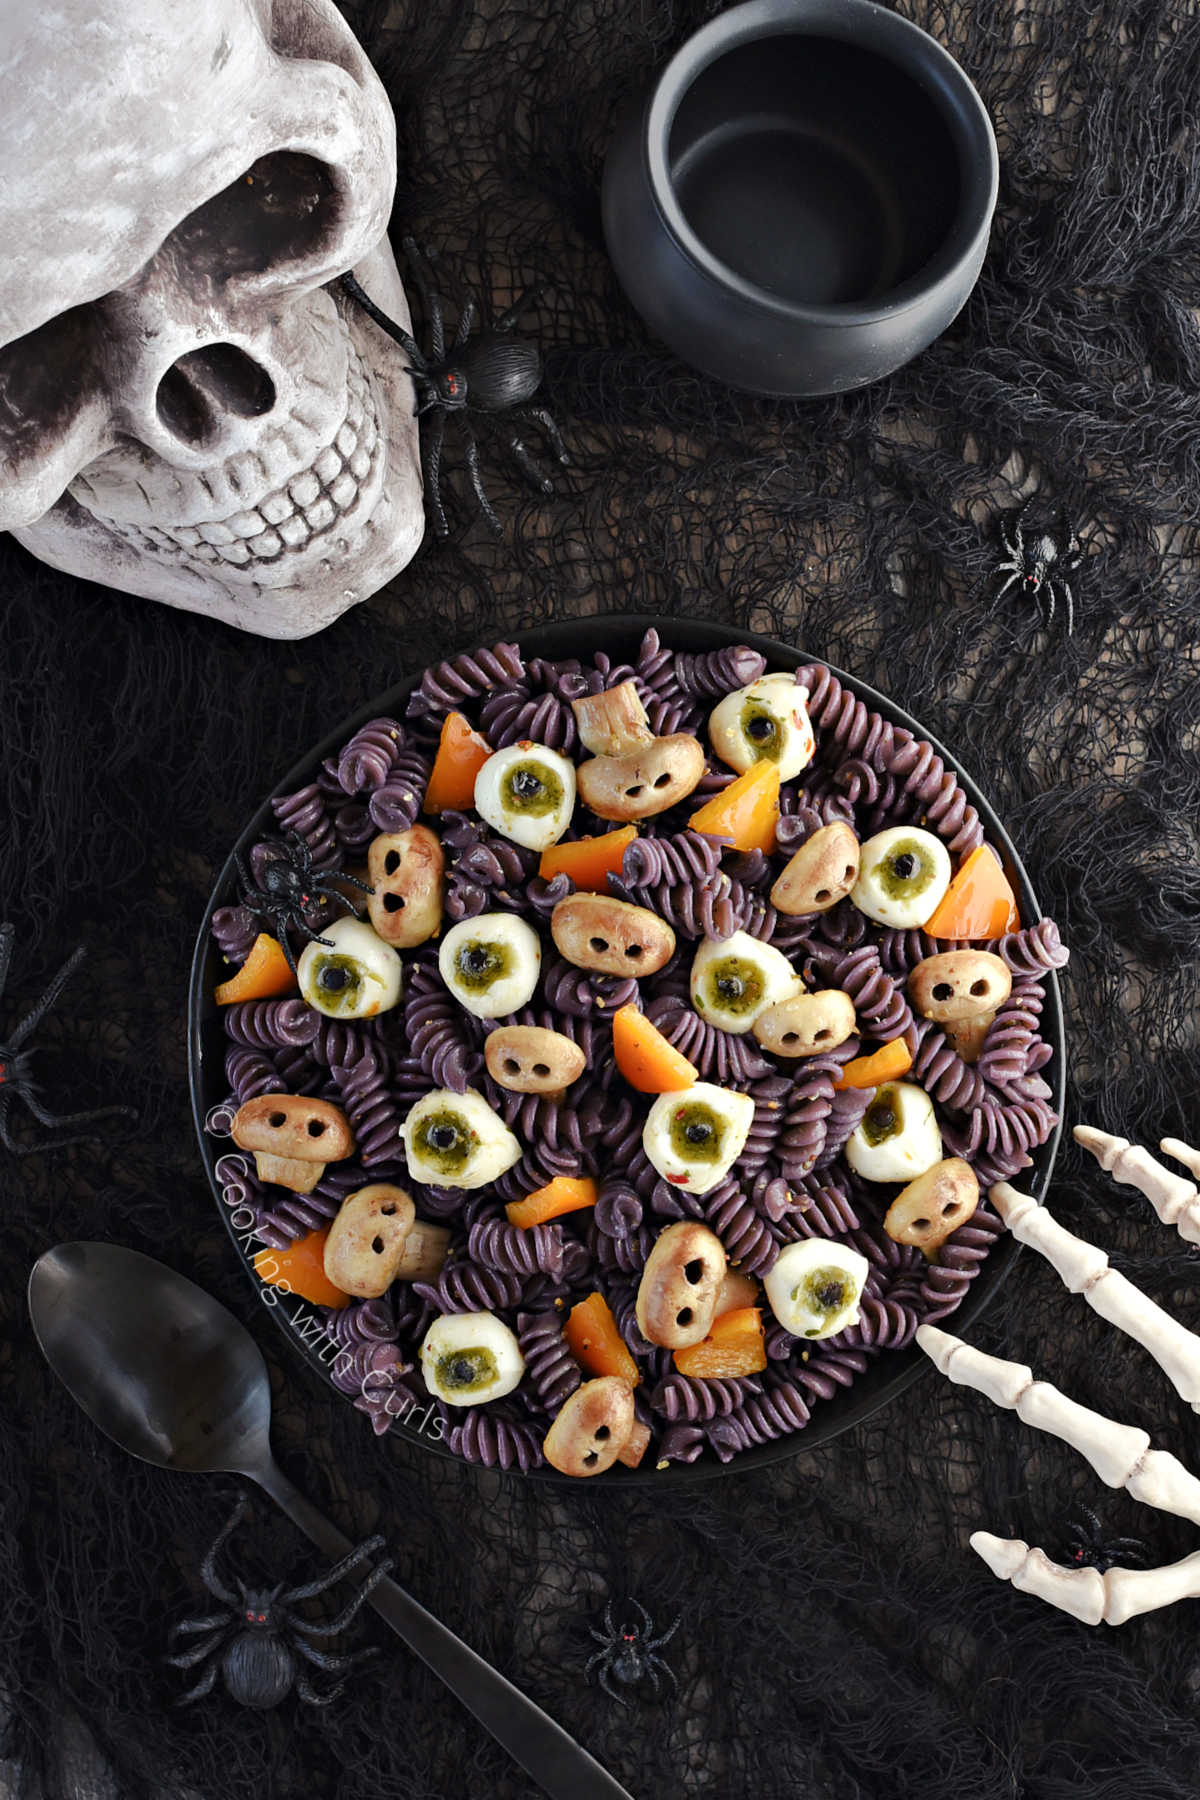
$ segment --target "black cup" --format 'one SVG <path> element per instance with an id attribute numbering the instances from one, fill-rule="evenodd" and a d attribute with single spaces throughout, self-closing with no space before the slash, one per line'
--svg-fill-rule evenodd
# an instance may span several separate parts
<path id="1" fill-rule="evenodd" d="M 627 115 L 612 144 L 604 171 L 602 215 L 609 252 L 626 292 L 645 321 L 684 361 L 741 389 L 778 396 L 816 396 L 859 387 L 894 371 L 930 344 L 960 312 L 980 272 L 997 195 L 998 162 L 994 133 L 979 95 L 953 58 L 929 34 L 871 0 L 751 0 L 718 17 L 687 41 L 664 70 L 644 107 Z"/>

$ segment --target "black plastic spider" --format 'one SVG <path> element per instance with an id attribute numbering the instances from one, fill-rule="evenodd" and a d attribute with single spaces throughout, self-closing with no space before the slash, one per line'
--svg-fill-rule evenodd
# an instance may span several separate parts
<path id="1" fill-rule="evenodd" d="M 1106 1541 L 1098 1515 L 1081 1504 L 1066 1516 L 1062 1538 L 1065 1564 L 1073 1568 L 1094 1568 L 1102 1574 L 1115 1565 L 1137 1568 L 1146 1567 L 1148 1555 L 1145 1545 L 1135 1538 L 1119 1537 Z"/>
<path id="2" fill-rule="evenodd" d="M 541 425 L 560 464 L 571 462 L 558 428 L 547 408 L 529 404 L 542 379 L 542 360 L 536 344 L 511 334 L 523 310 L 538 297 L 538 290 L 527 291 L 488 328 L 471 337 L 477 307 L 470 299 L 459 310 L 455 337 L 446 355 L 442 297 L 437 290 L 435 272 L 412 238 L 404 239 L 404 248 L 428 315 L 432 356 L 427 357 L 412 337 L 377 307 L 350 273 L 341 277 L 344 290 L 405 350 L 418 395 L 417 415 L 432 413 L 425 459 L 425 485 L 438 537 L 447 537 L 449 530 L 441 493 L 440 466 L 447 413 L 460 413 L 468 475 L 478 506 L 491 530 L 499 535 L 503 528 L 483 489 L 476 435 L 468 415 L 506 414 Z M 541 493 L 552 494 L 554 485 L 539 467 L 510 422 L 503 436 L 521 472 Z"/>
<path id="3" fill-rule="evenodd" d="M 207 1634 L 199 1643 L 164 1658 L 169 1665 L 187 1669 L 208 1663 L 199 1680 L 174 1703 L 186 1705 L 210 1693 L 220 1673 L 229 1696 L 243 1706 L 265 1709 L 275 1706 L 294 1688 L 302 1701 L 312 1705 L 329 1705 L 344 1688 L 344 1679 L 324 1693 L 318 1693 L 297 1657 L 323 1670 L 338 1674 L 377 1654 L 370 1648 L 347 1655 L 336 1655 L 308 1641 L 332 1639 L 351 1622 L 375 1586 L 393 1566 L 390 1556 L 377 1563 L 347 1606 L 327 1624 L 314 1624 L 296 1617 L 291 1610 L 295 1602 L 321 1594 L 380 1549 L 385 1540 L 380 1536 L 370 1537 L 317 1580 L 298 1587 L 251 1588 L 235 1577 L 236 1593 L 217 1575 L 216 1557 L 248 1508 L 244 1494 L 203 1560 L 200 1573 L 205 1588 L 225 1606 L 222 1611 L 172 1626 L 172 1639 L 199 1632 Z"/>
<path id="4" fill-rule="evenodd" d="M 1067 576 L 1076 572 L 1082 564 L 1081 546 L 1063 511 L 1060 515 L 1058 539 L 1045 530 L 1026 541 L 1023 526 L 1031 502 L 1025 502 L 1013 525 L 1011 538 L 1004 518 L 999 521 L 999 535 L 1008 560 L 998 563 L 995 573 L 1007 576 L 994 597 L 995 606 L 1017 582 L 1026 598 L 1044 603 L 1045 624 L 1049 626 L 1054 620 L 1057 599 L 1061 597 L 1065 603 L 1068 636 L 1074 633 L 1074 598 Z"/>
<path id="5" fill-rule="evenodd" d="M 604 1632 L 589 1626 L 590 1636 L 604 1647 L 592 1655 L 586 1664 L 585 1673 L 590 1679 L 592 1669 L 598 1666 L 598 1682 L 608 1696 L 624 1706 L 630 1702 L 610 1685 L 610 1677 L 627 1690 L 637 1689 L 646 1679 L 652 1683 L 654 1701 L 661 1699 L 660 1681 L 668 1679 L 672 1693 L 678 1690 L 675 1674 L 657 1653 L 678 1629 L 681 1616 L 677 1615 L 665 1632 L 655 1637 L 650 1617 L 638 1601 L 629 1599 L 625 1608 L 635 1608 L 641 1619 L 641 1625 L 625 1623 L 618 1627 L 614 1617 L 613 1601 L 609 1602 L 604 1611 Z"/>
<path id="6" fill-rule="evenodd" d="M 262 848 L 276 853 L 264 858 L 260 881 L 255 883 L 239 851 L 235 853 L 235 862 L 242 887 L 238 902 L 247 911 L 269 920 L 294 976 L 296 965 L 287 934 L 289 928 L 305 932 L 308 939 L 328 946 L 331 940 L 321 937 L 304 916 L 324 897 L 350 904 L 335 882 L 349 883 L 369 894 L 375 890 L 367 883 L 341 870 L 336 875 L 324 874 L 314 868 L 312 851 L 305 839 L 293 830 L 288 832 L 285 839 L 262 839 Z"/>
<path id="7" fill-rule="evenodd" d="M 47 1143 L 17 1144 L 10 1133 L 9 1116 L 14 1101 L 19 1098 L 36 1121 L 50 1127 L 79 1126 L 118 1116 L 136 1118 L 136 1109 L 120 1104 L 63 1115 L 51 1114 L 42 1103 L 32 1073 L 33 1052 L 24 1046 L 86 957 L 82 946 L 76 950 L 51 981 L 29 1013 L 19 1020 L 6 1039 L 0 1040 L 0 1143 L 14 1155 L 25 1156 L 46 1149 L 56 1149 L 91 1140 L 96 1134 L 83 1132 Z M 4 996 L 15 939 L 15 929 L 11 923 L 0 924 L 0 998 Z"/>

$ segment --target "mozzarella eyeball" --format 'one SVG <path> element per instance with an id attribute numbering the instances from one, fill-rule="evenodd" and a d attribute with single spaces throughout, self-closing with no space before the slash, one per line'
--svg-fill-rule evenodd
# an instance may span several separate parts
<path id="1" fill-rule="evenodd" d="M 870 1266 L 866 1257 L 846 1245 L 820 1238 L 813 1238 L 786 1245 L 762 1281 L 770 1305 L 779 1322 L 794 1335 L 810 1339 L 831 1337 L 859 1321 L 859 1301 Z"/>
<path id="2" fill-rule="evenodd" d="M 308 943 L 296 963 L 301 996 L 310 1005 L 327 1016 L 339 1019 L 368 1018 L 396 1006 L 402 995 L 403 963 L 394 948 L 383 941 L 365 921 L 343 916 L 321 930 L 321 940 Z"/>
<path id="3" fill-rule="evenodd" d="M 792 779 L 808 765 L 814 753 L 814 737 L 806 708 L 807 692 L 788 672 L 765 675 L 753 683 L 724 697 L 709 717 L 709 736 L 716 755 L 741 774 L 758 761 L 765 759 L 778 763 L 781 781 Z"/>
<path id="4" fill-rule="evenodd" d="M 880 1086 L 861 1121 L 845 1144 L 845 1156 L 851 1168 L 866 1179 L 878 1182 L 908 1182 L 943 1160 L 944 1152 L 933 1105 L 925 1091 L 912 1083 L 897 1082 Z"/>
<path id="5" fill-rule="evenodd" d="M 947 891 L 951 878 L 951 861 L 945 846 L 933 833 L 914 827 L 901 826 L 884 830 L 862 843 L 859 873 L 849 894 L 853 904 L 866 916 L 879 924 L 900 929 L 916 929 L 929 920 Z"/>
<path id="6" fill-rule="evenodd" d="M 545 850 L 558 841 L 570 823 L 576 799 L 575 767 L 567 758 L 545 746 L 524 741 L 496 752 L 482 765 L 475 779 L 474 808 L 487 823 L 508 839 L 532 850 Z"/>
<path id="7" fill-rule="evenodd" d="M 749 1032 L 762 1011 L 801 990 L 803 984 L 788 959 L 778 950 L 739 930 L 726 940 L 704 940 L 694 957 L 690 977 L 690 992 L 693 1006 L 709 1023 L 731 1033 Z"/>
<path id="8" fill-rule="evenodd" d="M 480 1312 L 440 1316 L 430 1327 L 420 1347 L 421 1374 L 431 1395 L 449 1404 L 463 1407 L 486 1403 L 514 1391 L 524 1374 L 525 1364 L 517 1339 L 511 1329 L 491 1312 Z"/>
<path id="9" fill-rule="evenodd" d="M 465 920 L 448 930 L 439 947 L 438 969 L 447 988 L 464 1009 L 480 1018 L 497 1018 L 516 1011 L 528 1002 L 536 987 L 541 965 L 541 946 L 536 932 L 528 923 L 510 912 L 493 912 Z"/>
<path id="10" fill-rule="evenodd" d="M 425 1095 L 409 1110 L 401 1127 L 409 1173 L 414 1180 L 444 1187 L 474 1189 L 496 1180 L 520 1159 L 523 1147 L 481 1095 L 472 1088 L 461 1094 L 438 1088 Z"/>
<path id="11" fill-rule="evenodd" d="M 728 1172 L 744 1148 L 755 1111 L 752 1096 L 699 1081 L 685 1090 L 661 1095 L 650 1108 L 643 1131 L 643 1147 L 650 1163 L 667 1182 L 700 1195 L 715 1186 Z"/>

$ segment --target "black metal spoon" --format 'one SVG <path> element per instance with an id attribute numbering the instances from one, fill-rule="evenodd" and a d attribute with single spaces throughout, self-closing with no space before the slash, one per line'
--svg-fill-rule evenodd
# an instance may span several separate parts
<path id="1" fill-rule="evenodd" d="M 269 1442 L 270 1394 L 266 1364 L 252 1336 L 228 1310 L 195 1284 L 141 1252 L 105 1242 L 75 1242 L 56 1246 L 40 1256 L 29 1278 L 28 1303 L 34 1331 L 49 1364 L 90 1419 L 116 1443 L 144 1461 L 180 1471 L 238 1473 L 258 1483 L 331 1561 L 346 1555 L 353 1545 L 294 1487 L 275 1462 Z M 390 1579 L 382 1579 L 368 1602 L 554 1800 L 632 1800 L 625 1790 L 553 1720 Z"/>

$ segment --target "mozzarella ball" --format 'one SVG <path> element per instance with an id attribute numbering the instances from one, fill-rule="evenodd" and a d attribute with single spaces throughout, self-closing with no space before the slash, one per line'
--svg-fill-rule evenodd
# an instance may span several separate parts
<path id="1" fill-rule="evenodd" d="M 320 940 L 308 943 L 297 961 L 297 975 L 302 996 L 307 1003 L 325 1015 L 339 1019 L 368 1018 L 396 1006 L 402 995 L 403 965 L 395 949 L 383 941 L 365 921 L 343 916 L 321 930 Z"/>
<path id="2" fill-rule="evenodd" d="M 499 911 L 464 920 L 447 931 L 439 948 L 439 973 L 450 992 L 467 1011 L 480 1018 L 497 1018 L 511 1013 L 526 1005 L 535 990 L 540 970 L 541 948 L 537 934 L 527 922 L 511 913 Z"/>
<path id="3" fill-rule="evenodd" d="M 418 1100 L 408 1113 L 399 1131 L 405 1147 L 409 1173 L 414 1180 L 443 1187 L 473 1189 L 495 1181 L 521 1158 L 522 1146 L 476 1089 L 459 1094 L 447 1089 L 435 1089 Z"/>
<path id="4" fill-rule="evenodd" d="M 693 959 L 690 977 L 690 992 L 693 1006 L 709 1023 L 731 1033 L 750 1032 L 758 1016 L 769 1007 L 802 990 L 803 984 L 788 959 L 778 950 L 740 930 L 726 940 L 704 940 Z"/>
<path id="5" fill-rule="evenodd" d="M 420 1347 L 421 1372 L 429 1393 L 449 1404 L 464 1407 L 488 1402 L 514 1391 L 524 1374 L 525 1364 L 517 1339 L 511 1329 L 491 1312 L 444 1315 L 433 1321 Z"/>
<path id="6" fill-rule="evenodd" d="M 862 844 L 859 873 L 849 894 L 856 908 L 877 923 L 899 929 L 919 928 L 930 918 L 944 896 L 951 880 L 951 861 L 945 846 L 936 835 L 916 827 L 900 826 L 881 831 Z"/>
<path id="7" fill-rule="evenodd" d="M 556 843 L 570 824 L 576 797 L 575 766 L 565 757 L 543 745 L 525 741 L 497 751 L 479 768 L 474 787 L 474 805 L 481 817 L 499 833 L 524 847 L 541 851 Z"/>
<path id="8" fill-rule="evenodd" d="M 860 1297 L 870 1266 L 866 1257 L 846 1245 L 821 1238 L 811 1238 L 786 1245 L 762 1281 L 767 1299 L 778 1321 L 794 1335 L 810 1339 L 830 1337 L 858 1322 Z"/>
<path id="9" fill-rule="evenodd" d="M 758 761 L 768 759 L 778 764 L 781 781 L 792 779 L 808 765 L 814 753 L 814 737 L 806 708 L 807 692 L 788 672 L 765 675 L 755 682 L 724 697 L 709 717 L 709 736 L 716 755 L 741 774 Z"/>
<path id="10" fill-rule="evenodd" d="M 844 1146 L 847 1162 L 860 1175 L 871 1181 L 907 1183 L 943 1159 L 944 1153 L 933 1104 L 923 1089 L 911 1083 L 895 1082 L 879 1087 L 863 1118 Z"/>
<path id="11" fill-rule="evenodd" d="M 650 1163 L 668 1183 L 700 1195 L 716 1185 L 728 1172 L 744 1148 L 755 1111 L 752 1096 L 699 1081 L 683 1091 L 663 1094 L 652 1104 L 643 1129 L 643 1147 Z"/>

